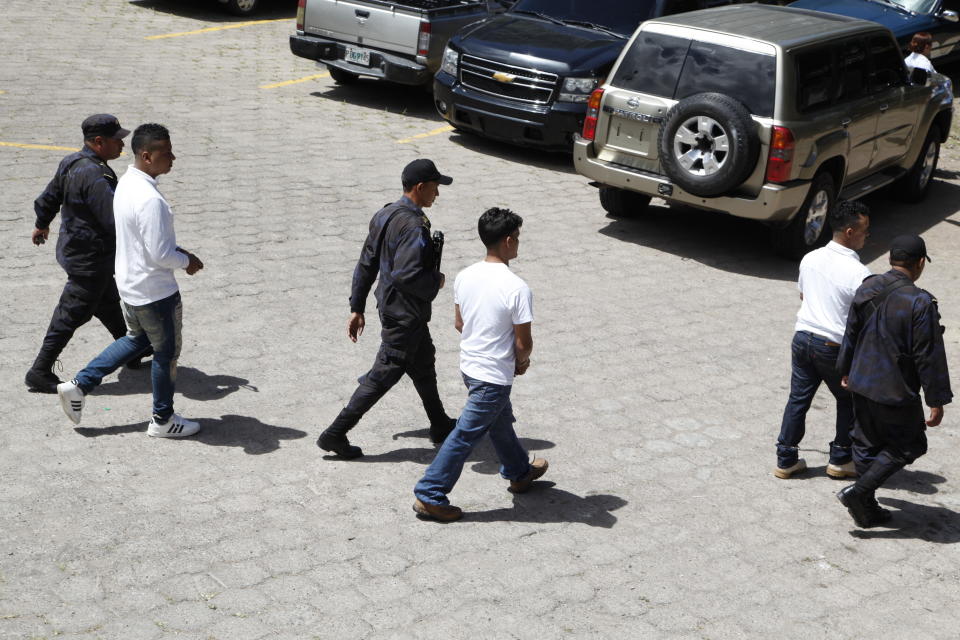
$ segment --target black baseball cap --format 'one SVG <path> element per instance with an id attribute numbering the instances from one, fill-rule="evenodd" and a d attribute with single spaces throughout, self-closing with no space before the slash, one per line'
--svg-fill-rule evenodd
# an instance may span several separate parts
<path id="1" fill-rule="evenodd" d="M 927 253 L 924 240 L 919 235 L 908 234 L 895 237 L 891 243 L 890 252 L 890 256 L 891 260 L 908 260 L 920 258 L 924 258 L 929 262 L 933 262 Z"/>
<path id="2" fill-rule="evenodd" d="M 402 173 L 402 181 L 403 185 L 415 185 L 421 183 L 434 181 L 444 185 L 450 185 L 453 181 L 452 177 L 442 175 L 437 169 L 433 161 L 426 159 L 417 159 L 406 165 Z"/>
<path id="3" fill-rule="evenodd" d="M 90 116 L 83 121 L 81 126 L 83 131 L 84 139 L 89 139 L 99 136 L 106 138 L 114 138 L 121 139 L 129 135 L 130 131 L 121 127 L 119 121 L 115 116 L 108 114 L 96 114 Z"/>

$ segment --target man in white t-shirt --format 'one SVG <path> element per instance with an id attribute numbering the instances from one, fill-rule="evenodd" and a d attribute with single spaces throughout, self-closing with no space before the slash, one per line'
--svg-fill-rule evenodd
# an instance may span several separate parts
<path id="1" fill-rule="evenodd" d="M 182 305 L 174 270 L 182 268 L 191 276 L 203 268 L 202 262 L 193 254 L 177 246 L 171 209 L 158 189 L 157 177 L 170 171 L 175 160 L 168 131 L 162 124 L 143 124 L 134 131 L 131 142 L 135 162 L 120 179 L 114 195 L 113 210 L 116 236 L 115 277 L 128 333 L 110 345 L 71 380 L 57 386 L 63 410 L 73 423 L 79 424 L 86 395 L 102 382 L 103 378 L 151 345 L 154 351 L 151 373 L 153 396 L 153 415 L 146 432 L 149 436 L 174 438 L 192 435 L 201 429 L 199 423 L 185 419 L 174 412 L 173 401 L 177 362 L 181 346 Z"/>
<path id="2" fill-rule="evenodd" d="M 449 503 L 447 496 L 459 478 L 466 460 L 478 441 L 488 432 L 501 465 L 500 474 L 510 482 L 510 490 L 517 494 L 527 491 L 534 481 L 547 471 L 547 460 L 536 458 L 532 462 L 516 436 L 510 394 L 515 375 L 523 375 L 529 367 L 532 348 L 532 295 L 528 285 L 508 268 L 510 260 L 517 257 L 522 218 L 508 209 L 492 208 L 483 213 L 478 224 L 479 235 L 487 250 L 486 258 L 459 273 L 454 284 L 455 326 L 461 333 L 460 369 L 468 392 L 468 399 L 454 429 L 444 442 L 436 457 L 414 489 L 416 499 L 413 508 L 418 515 L 444 521 L 458 520 L 463 512 Z"/>
<path id="3" fill-rule="evenodd" d="M 802 302 L 797 318 L 792 345 L 792 371 L 790 395 L 784 412 L 777 447 L 777 466 L 773 473 L 777 478 L 786 479 L 807 469 L 805 460 L 798 457 L 798 446 L 804 436 L 806 414 L 821 383 L 825 382 L 836 400 L 837 409 L 835 437 L 829 446 L 830 455 L 826 473 L 833 478 L 856 477 L 852 455 L 851 431 L 854 420 L 852 396 L 842 388 L 836 364 L 850 308 L 857 289 L 871 271 L 861 263 L 857 250 L 862 248 L 869 234 L 869 210 L 864 203 L 844 201 L 830 213 L 830 223 L 834 232 L 832 242 L 806 255 L 800 263 L 798 284 Z"/>

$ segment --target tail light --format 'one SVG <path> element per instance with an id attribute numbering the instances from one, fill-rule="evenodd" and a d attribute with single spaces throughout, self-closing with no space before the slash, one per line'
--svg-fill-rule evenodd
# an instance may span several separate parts
<path id="1" fill-rule="evenodd" d="M 592 92 L 587 103 L 587 110 L 583 125 L 582 138 L 589 140 L 594 140 L 595 138 L 597 124 L 604 88 L 598 88 Z"/>
<path id="2" fill-rule="evenodd" d="M 304 29 L 305 16 L 306 0 L 298 0 L 298 5 L 296 17 L 296 30 L 302 32 Z"/>
<path id="3" fill-rule="evenodd" d="M 774 126 L 772 130 L 770 149 L 766 171 L 766 181 L 776 183 L 786 182 L 790 176 L 794 154 L 795 142 L 791 131 L 784 127 Z"/>
<path id="4" fill-rule="evenodd" d="M 418 51 L 417 55 L 422 56 L 426 56 L 429 54 L 429 50 L 431 33 L 431 23 L 426 21 L 421 21 L 418 38 Z"/>

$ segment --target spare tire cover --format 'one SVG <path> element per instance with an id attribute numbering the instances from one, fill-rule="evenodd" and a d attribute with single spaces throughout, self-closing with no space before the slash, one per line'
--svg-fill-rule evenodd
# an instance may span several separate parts
<path id="1" fill-rule="evenodd" d="M 684 98 L 669 110 L 660 129 L 658 147 L 661 165 L 666 175 L 676 184 L 691 194 L 705 197 L 722 195 L 743 183 L 755 168 L 760 147 L 756 127 L 748 109 L 741 103 L 726 95 L 717 93 L 703 93 Z"/>

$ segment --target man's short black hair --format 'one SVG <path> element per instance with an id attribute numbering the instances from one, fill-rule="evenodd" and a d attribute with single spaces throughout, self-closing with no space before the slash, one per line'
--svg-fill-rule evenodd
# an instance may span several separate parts
<path id="1" fill-rule="evenodd" d="M 140 153 L 143 150 L 151 151 L 154 144 L 161 141 L 169 141 L 170 137 L 168 129 L 164 125 L 153 123 L 146 123 L 139 126 L 134 130 L 131 142 L 132 151 L 135 155 Z"/>
<path id="2" fill-rule="evenodd" d="M 523 222 L 522 217 L 508 209 L 494 207 L 485 211 L 481 216 L 478 223 L 478 230 L 481 241 L 488 248 L 493 246 L 520 228 Z"/>
<path id="3" fill-rule="evenodd" d="M 843 200 L 829 214 L 829 219 L 830 225 L 834 233 L 839 233 L 859 223 L 861 216 L 870 216 L 870 210 L 867 205 L 859 201 L 849 201 Z"/>

